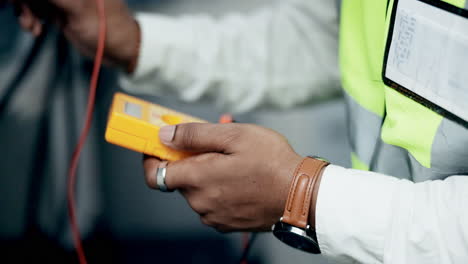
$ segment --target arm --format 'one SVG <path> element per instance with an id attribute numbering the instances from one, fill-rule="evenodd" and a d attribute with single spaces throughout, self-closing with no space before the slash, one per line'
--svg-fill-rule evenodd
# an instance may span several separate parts
<path id="1" fill-rule="evenodd" d="M 375 173 L 341 168 L 337 166 L 329 166 L 324 172 L 319 192 L 316 210 L 317 234 L 322 253 L 331 257 L 340 262 L 381 263 L 467 263 L 468 257 L 468 176 L 452 176 L 443 181 L 435 181 L 416 183 Z"/>
<path id="2" fill-rule="evenodd" d="M 323 171 L 315 208 L 311 207 L 315 214 L 317 237 L 322 253 L 338 262 L 353 263 L 438 263 L 468 263 L 468 176 L 452 176 L 443 181 L 415 183 L 376 173 L 348 169 L 331 165 Z M 270 130 L 250 125 L 236 124 L 182 124 L 175 127 L 163 127 L 160 132 L 161 142 L 174 149 L 203 153 L 185 160 L 169 163 L 166 178 L 167 187 L 179 190 L 196 212 L 200 214 L 203 222 L 222 231 L 254 230 L 259 231 L 269 230 L 280 218 L 284 210 L 290 184 L 296 168 L 303 158 L 294 152 L 284 137 Z M 148 156 L 144 163 L 148 185 L 155 188 L 155 172 L 160 160 Z M 311 216 L 308 223 L 313 224 Z"/>
<path id="3" fill-rule="evenodd" d="M 337 91 L 339 87 L 339 81 L 337 61 L 338 6 L 335 1 L 292 0 L 246 15 L 230 15 L 217 19 L 204 15 L 175 18 L 143 13 L 137 16 L 142 33 L 142 40 L 138 65 L 135 73 L 123 79 L 123 86 L 132 91 L 159 94 L 168 87 L 180 97 L 188 101 L 194 101 L 205 95 L 215 96 L 220 103 L 236 111 L 245 111 L 263 103 L 284 107 L 302 103 L 307 100 L 328 95 Z M 155 86 L 157 80 L 167 82 L 170 86 Z"/>
<path id="4" fill-rule="evenodd" d="M 338 1 L 308 0 L 289 0 L 249 15 L 231 15 L 217 20 L 204 15 L 173 18 L 155 15 L 139 14 L 139 27 L 122 0 L 105 0 L 108 31 L 104 61 L 109 65 L 132 71 L 135 59 L 138 58 L 137 68 L 133 75 L 123 79 L 124 86 L 135 92 L 144 92 L 152 94 L 161 94 L 162 90 L 156 86 L 162 81 L 170 84 L 171 90 L 177 92 L 178 96 L 186 100 L 195 100 L 205 95 L 215 96 L 223 104 L 236 111 L 244 111 L 262 103 L 268 103 L 285 107 L 336 92 L 338 87 L 337 47 L 338 21 Z M 90 56 L 94 54 L 97 36 L 97 16 L 95 0 L 55 0 L 41 1 L 19 0 L 14 2 L 21 11 L 19 18 L 21 26 L 36 35 L 40 34 L 42 30 L 41 17 L 54 21 L 59 25 L 69 40 L 84 54 Z M 141 49 L 137 50 L 141 39 Z"/>

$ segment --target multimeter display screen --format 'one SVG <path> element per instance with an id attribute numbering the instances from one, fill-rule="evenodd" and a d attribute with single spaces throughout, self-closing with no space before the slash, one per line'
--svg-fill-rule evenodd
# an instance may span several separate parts
<path id="1" fill-rule="evenodd" d="M 142 106 L 134 103 L 128 102 L 125 103 L 125 107 L 124 109 L 125 113 L 131 116 L 142 119 Z"/>

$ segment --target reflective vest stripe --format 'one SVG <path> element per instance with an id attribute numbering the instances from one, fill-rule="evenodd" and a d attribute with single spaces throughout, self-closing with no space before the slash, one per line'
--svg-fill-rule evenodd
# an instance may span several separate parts
<path id="1" fill-rule="evenodd" d="M 349 131 L 348 136 L 351 147 L 355 155 L 352 158 L 352 163 L 354 168 L 354 164 L 359 165 L 361 169 L 365 168 L 370 169 L 371 162 L 377 146 L 376 145 L 380 138 L 380 134 L 382 121 L 382 117 L 375 114 L 360 106 L 352 97 L 345 93 L 345 97 L 347 105 L 346 114 L 347 114 L 348 126 Z"/>

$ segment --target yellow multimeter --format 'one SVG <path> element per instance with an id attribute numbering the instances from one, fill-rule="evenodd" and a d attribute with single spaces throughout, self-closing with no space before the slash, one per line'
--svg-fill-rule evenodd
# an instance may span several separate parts
<path id="1" fill-rule="evenodd" d="M 193 122 L 206 123 L 206 121 L 142 100 L 122 93 L 116 93 L 110 110 L 105 137 L 107 142 L 145 154 L 158 157 L 164 160 L 173 161 L 179 160 L 194 155 L 193 153 L 178 151 L 172 149 L 164 145 L 160 142 L 158 134 L 161 127 L 169 125 L 176 125 L 182 123 L 189 123 Z"/>

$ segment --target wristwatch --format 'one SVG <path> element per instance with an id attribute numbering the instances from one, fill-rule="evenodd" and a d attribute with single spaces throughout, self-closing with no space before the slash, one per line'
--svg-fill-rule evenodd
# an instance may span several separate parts
<path id="1" fill-rule="evenodd" d="M 308 223 L 309 213 L 313 195 L 318 191 L 318 184 L 315 183 L 320 180 L 323 169 L 331 163 L 321 158 L 315 157 L 307 157 L 297 166 L 291 183 L 288 197 L 283 215 L 278 222 L 272 228 L 274 236 L 283 242 L 295 248 L 314 254 L 320 254 L 320 250 L 315 231 Z M 315 219 L 311 219 L 314 224 Z"/>

